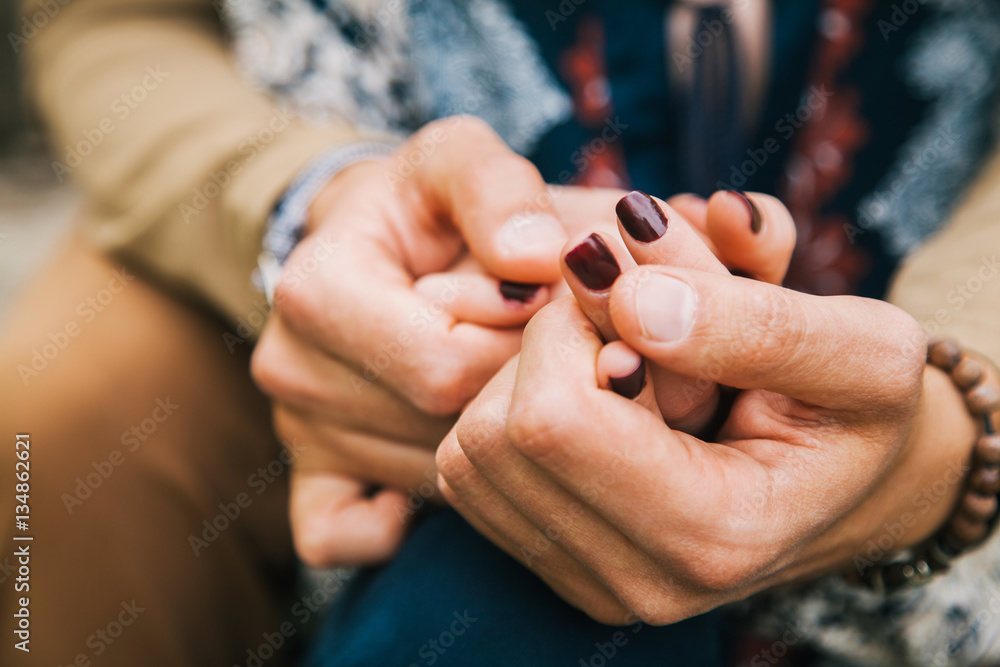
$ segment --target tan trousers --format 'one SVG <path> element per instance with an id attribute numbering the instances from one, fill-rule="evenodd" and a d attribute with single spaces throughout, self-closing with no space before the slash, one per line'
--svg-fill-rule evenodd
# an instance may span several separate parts
<path id="1" fill-rule="evenodd" d="M 290 640 L 278 652 L 256 650 L 292 615 L 295 566 L 287 518 L 287 465 L 271 430 L 268 404 L 249 379 L 247 344 L 229 352 L 220 322 L 168 296 L 117 263 L 74 243 L 43 269 L 4 316 L 0 352 L 0 665 L 222 666 L 254 664 L 248 651 L 265 656 L 268 667 L 291 663 Z M 30 476 L 28 530 L 18 530 L 15 519 L 17 450 L 17 433 L 30 436 Z M 14 647 L 24 636 L 15 633 L 27 612 L 30 654 Z M 14 536 L 33 536 L 33 541 L 13 541 Z"/>

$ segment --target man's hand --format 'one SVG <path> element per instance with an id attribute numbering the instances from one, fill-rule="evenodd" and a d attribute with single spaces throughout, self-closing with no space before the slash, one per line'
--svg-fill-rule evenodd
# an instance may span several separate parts
<path id="1" fill-rule="evenodd" d="M 607 390 L 605 346 L 598 330 L 573 299 L 561 299 L 543 309 L 527 327 L 522 352 L 476 398 L 438 451 L 440 483 L 446 498 L 481 532 L 537 573 L 564 598 L 604 623 L 624 623 L 629 613 L 656 624 L 675 622 L 779 583 L 811 577 L 851 562 L 869 540 L 905 548 L 929 536 L 948 514 L 959 491 L 975 430 L 960 396 L 941 373 L 924 369 L 924 335 L 913 319 L 886 303 L 849 297 L 812 297 L 755 281 L 676 267 L 643 266 L 624 273 L 609 293 L 612 324 L 624 342 L 654 365 L 685 377 L 704 377 L 742 390 L 716 442 L 706 442 L 669 428 L 650 407 L 651 385 L 632 401 Z M 944 483 L 947 492 L 929 504 L 914 504 L 921 489 Z"/>
<path id="2" fill-rule="evenodd" d="M 414 508 L 428 499 L 419 489 L 434 489 L 433 451 L 450 427 L 457 412 L 520 347 L 521 326 L 549 299 L 546 284 L 559 280 L 558 254 L 567 237 L 542 177 L 529 162 L 510 151 L 485 123 L 470 117 L 455 117 L 427 125 L 388 159 L 357 164 L 334 178 L 312 206 L 308 233 L 289 258 L 275 296 L 275 309 L 253 356 L 255 381 L 274 399 L 275 429 L 283 439 L 303 447 L 292 476 L 291 520 L 299 553 L 309 564 L 362 563 L 388 558 L 398 545 Z M 460 319 L 471 312 L 483 325 Z M 462 259 L 469 252 L 480 270 Z M 501 280 L 517 283 L 501 291 Z M 371 485 L 388 487 L 370 494 Z"/>

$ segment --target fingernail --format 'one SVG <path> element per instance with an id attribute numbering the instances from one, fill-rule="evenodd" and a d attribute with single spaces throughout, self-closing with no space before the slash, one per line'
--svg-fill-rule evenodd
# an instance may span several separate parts
<path id="1" fill-rule="evenodd" d="M 751 231 L 755 234 L 759 233 L 762 226 L 762 218 L 758 208 L 750 198 L 743 191 L 729 190 L 729 194 L 739 199 L 746 207 L 750 223 Z"/>
<path id="2" fill-rule="evenodd" d="M 638 396 L 644 387 L 646 382 L 645 363 L 644 359 L 640 358 L 638 365 L 632 372 L 625 376 L 617 378 L 613 377 L 609 378 L 611 389 L 616 393 L 630 400 Z"/>
<path id="3" fill-rule="evenodd" d="M 532 301 L 542 286 L 538 284 L 528 284 L 509 281 L 501 281 L 499 284 L 499 290 L 504 299 L 524 303 L 528 303 Z"/>
<path id="4" fill-rule="evenodd" d="M 654 200 L 646 193 L 639 191 L 633 191 L 620 200 L 616 206 L 616 213 L 626 231 L 636 240 L 643 243 L 650 243 L 662 237 L 668 227 L 668 220 Z"/>
<path id="5" fill-rule="evenodd" d="M 581 243 L 566 254 L 565 259 L 566 264 L 583 285 L 592 291 L 601 292 L 608 290 L 621 273 L 618 263 L 602 238 L 597 234 L 592 234 Z"/>
<path id="6" fill-rule="evenodd" d="M 561 223 L 554 217 L 548 214 L 538 213 L 516 215 L 507 220 L 501 227 L 498 238 L 501 251 L 508 255 L 519 255 L 529 251 L 543 251 L 561 247 L 567 241 L 567 235 Z"/>
<path id="7" fill-rule="evenodd" d="M 695 312 L 695 294 L 691 287 L 683 281 L 657 273 L 650 272 L 637 286 L 635 300 L 636 310 L 642 332 L 645 337 L 653 341 L 670 342 L 682 339 L 689 333 L 693 325 Z"/>

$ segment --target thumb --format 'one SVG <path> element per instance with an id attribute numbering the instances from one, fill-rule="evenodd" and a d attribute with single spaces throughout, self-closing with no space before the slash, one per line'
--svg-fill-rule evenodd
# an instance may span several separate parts
<path id="1" fill-rule="evenodd" d="M 747 279 L 659 265 L 640 267 L 622 276 L 612 289 L 612 319 L 622 339 L 651 362 L 681 374 L 744 389 L 765 389 L 831 409 L 852 409 L 891 406 L 920 386 L 925 357 L 925 336 L 915 320 L 901 310 L 884 302 L 853 297 L 818 297 Z"/>
<path id="2" fill-rule="evenodd" d="M 388 489 L 380 490 L 373 495 L 366 494 L 367 484 L 336 473 L 293 470 L 291 480 L 290 516 L 295 546 L 300 558 L 308 565 L 323 568 L 340 566 L 373 564 L 388 560 L 399 550 L 414 514 L 407 506 L 407 498 L 402 491 Z"/>
<path id="3" fill-rule="evenodd" d="M 552 283 L 560 278 L 559 253 L 568 238 L 545 182 L 538 170 L 525 158 L 513 152 L 485 122 L 470 116 L 455 116 L 428 125 L 408 143 L 418 147 L 429 142 L 435 146 L 409 182 L 417 189 L 416 193 L 439 217 L 450 220 L 461 233 L 473 256 L 492 274 L 500 279 L 524 283 Z M 405 146 L 396 158 L 405 162 L 409 153 Z"/>

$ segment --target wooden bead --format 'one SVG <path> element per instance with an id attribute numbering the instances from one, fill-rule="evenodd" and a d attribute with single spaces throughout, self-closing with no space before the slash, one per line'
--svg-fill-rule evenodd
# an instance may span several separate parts
<path id="1" fill-rule="evenodd" d="M 952 554 L 959 555 L 963 553 L 965 549 L 965 545 L 952 534 L 950 530 L 946 529 L 939 533 L 942 544 L 947 551 Z"/>
<path id="2" fill-rule="evenodd" d="M 988 527 L 985 522 L 971 519 L 962 514 L 957 514 L 951 518 L 948 524 L 948 530 L 957 540 L 966 545 L 973 545 L 978 543 L 985 537 Z"/>
<path id="3" fill-rule="evenodd" d="M 964 356 L 951 372 L 953 382 L 963 391 L 970 389 L 980 382 L 984 374 L 984 369 L 982 364 L 975 359 L 969 356 Z"/>
<path id="4" fill-rule="evenodd" d="M 988 414 L 1000 410 L 1000 389 L 992 384 L 982 384 L 968 391 L 965 395 L 966 402 L 969 409 L 973 412 L 980 415 Z"/>
<path id="5" fill-rule="evenodd" d="M 977 521 L 986 522 L 996 514 L 998 502 L 996 496 L 990 495 L 983 495 L 967 490 L 961 502 L 960 509 L 969 518 Z"/>
<path id="6" fill-rule="evenodd" d="M 1000 470 L 980 467 L 974 470 L 969 481 L 969 486 L 982 495 L 994 495 L 1000 492 Z"/>
<path id="7" fill-rule="evenodd" d="M 980 436 L 976 444 L 975 453 L 977 459 L 980 463 L 991 466 L 996 466 L 1000 465 L 1000 434 L 989 434 Z"/>
<path id="8" fill-rule="evenodd" d="M 950 373 L 957 365 L 960 361 L 962 356 L 962 351 L 958 344 L 950 340 L 942 340 L 934 343 L 930 346 L 928 354 L 928 360 L 934 365 Z"/>

